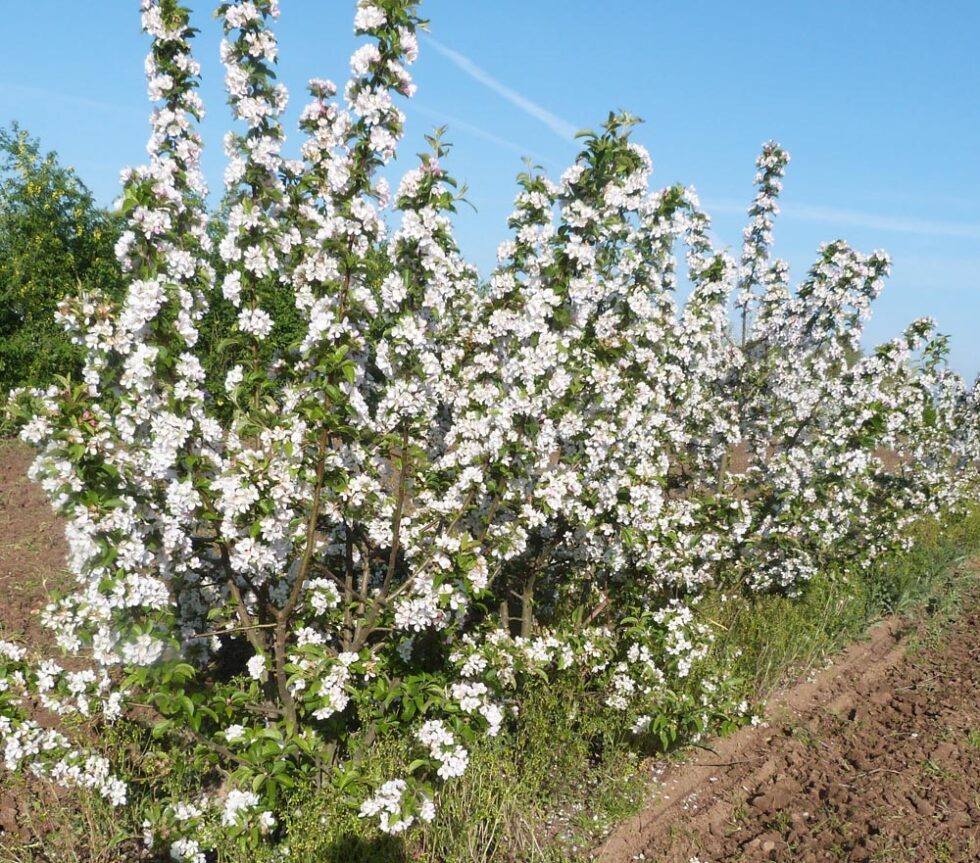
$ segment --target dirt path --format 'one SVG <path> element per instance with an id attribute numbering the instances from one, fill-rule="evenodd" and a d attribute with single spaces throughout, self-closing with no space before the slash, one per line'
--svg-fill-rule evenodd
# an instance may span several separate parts
<path id="1" fill-rule="evenodd" d="M 902 638 L 894 622 L 878 626 L 867 643 L 854 646 L 812 683 L 797 686 L 772 702 L 765 725 L 744 729 L 687 762 L 666 769 L 661 797 L 607 840 L 598 857 L 605 863 L 645 860 L 660 863 L 727 863 L 737 861 L 873 861 L 879 863 L 970 863 L 980 858 L 980 602 L 975 599 L 939 639 Z"/>

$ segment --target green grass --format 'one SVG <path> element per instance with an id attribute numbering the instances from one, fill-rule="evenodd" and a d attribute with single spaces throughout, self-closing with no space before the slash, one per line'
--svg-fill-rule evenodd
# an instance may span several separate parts
<path id="1" fill-rule="evenodd" d="M 956 614 L 964 593 L 977 583 L 977 572 L 960 564 L 980 550 L 980 507 L 943 524 L 932 520 L 916 525 L 912 550 L 886 557 L 874 565 L 870 573 L 858 574 L 830 570 L 815 577 L 802 596 L 794 599 L 778 596 L 723 598 L 719 595 L 710 596 L 700 607 L 699 615 L 715 627 L 718 634 L 714 648 L 717 673 L 739 677 L 748 700 L 765 700 L 774 688 L 790 679 L 801 679 L 849 643 L 861 639 L 877 620 L 893 614 L 913 619 L 943 621 Z"/>
<path id="2" fill-rule="evenodd" d="M 532 691 L 523 705 L 515 735 L 485 741 L 471 751 L 470 765 L 465 776 L 446 785 L 440 793 L 437 819 L 402 845 L 372 832 L 371 826 L 346 813 L 331 795 L 312 795 L 298 804 L 301 814 L 291 820 L 290 859 L 320 863 L 399 863 L 410 860 L 436 861 L 558 863 L 577 860 L 592 847 L 598 835 L 638 810 L 644 800 L 645 784 L 638 757 L 628 747 L 626 731 L 589 716 L 568 717 L 567 705 L 574 694 L 539 688 Z M 382 753 L 393 776 L 398 774 L 398 752 Z"/>

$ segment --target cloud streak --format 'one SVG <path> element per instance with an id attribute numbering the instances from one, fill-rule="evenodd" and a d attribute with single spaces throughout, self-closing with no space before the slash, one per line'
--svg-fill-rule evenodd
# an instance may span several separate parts
<path id="1" fill-rule="evenodd" d="M 886 216 L 820 206 L 806 205 L 791 205 L 784 208 L 787 216 L 802 220 L 820 222 L 833 222 L 872 230 L 967 239 L 980 239 L 980 224 L 961 223 L 914 218 Z"/>
<path id="2" fill-rule="evenodd" d="M 878 231 L 962 239 L 980 239 L 980 224 L 890 216 L 816 205 L 800 204 L 780 205 L 781 216 L 791 220 L 832 224 Z M 718 201 L 703 204 L 709 214 L 713 211 L 721 213 L 745 213 L 749 206 L 729 201 Z"/>
<path id="3" fill-rule="evenodd" d="M 0 82 L 0 94 L 7 94 L 17 97 L 26 97 L 43 100 L 55 101 L 90 110 L 106 111 L 145 116 L 144 112 L 127 106 L 90 99 L 43 88 L 4 82 Z"/>
<path id="4" fill-rule="evenodd" d="M 497 94 L 518 108 L 526 114 L 539 121 L 549 128 L 553 133 L 567 142 L 573 141 L 575 135 L 579 128 L 544 108 L 496 79 L 466 56 L 444 45 L 429 35 L 425 42 L 476 81 Z"/>
<path id="5" fill-rule="evenodd" d="M 417 102 L 412 104 L 412 110 L 449 125 L 450 130 L 457 129 L 483 139 L 501 148 L 515 153 L 523 157 L 525 156 L 544 163 L 551 162 L 548 158 L 529 149 L 517 143 L 501 137 L 485 129 L 467 122 L 455 117 L 419 104 Z"/>

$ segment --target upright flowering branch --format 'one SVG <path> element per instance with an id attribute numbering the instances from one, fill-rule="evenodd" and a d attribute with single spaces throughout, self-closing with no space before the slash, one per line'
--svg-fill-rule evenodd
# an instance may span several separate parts
<path id="1" fill-rule="evenodd" d="M 45 622 L 52 627 L 62 648 L 89 661 L 93 668 L 68 673 L 51 660 L 17 673 L 20 688 L 31 685 L 48 709 L 63 714 L 99 715 L 109 721 L 119 717 L 125 693 L 115 669 L 123 665 L 139 680 L 150 666 L 170 666 L 181 649 L 193 649 L 190 637 L 205 610 L 198 587 L 201 562 L 182 526 L 199 510 L 195 464 L 200 455 L 200 438 L 215 432 L 204 410 L 201 366 L 193 351 L 213 272 L 204 258 L 208 248 L 203 202 L 206 189 L 199 169 L 200 139 L 193 126 L 204 112 L 196 91 L 199 68 L 189 53 L 190 29 L 188 11 L 174 2 L 144 0 L 143 28 L 154 39 L 146 65 L 150 99 L 164 103 L 153 111 L 149 166 L 124 173 L 123 207 L 130 225 L 116 249 L 124 270 L 132 274 L 132 283 L 120 309 L 112 310 L 106 300 L 83 297 L 75 308 L 65 308 L 62 317 L 89 349 L 83 386 L 45 395 L 26 437 L 43 446 L 31 473 L 48 488 L 66 522 L 77 591 L 45 610 Z M 104 759 L 73 748 L 63 734 L 41 731 L 32 719 L 3 723 L 11 741 L 31 740 L 34 754 L 45 752 L 56 761 L 34 768 L 64 784 L 99 788 L 115 805 L 126 801 L 126 790 Z M 8 648 L 6 659 L 22 661 L 25 652 Z"/>
<path id="2" fill-rule="evenodd" d="M 770 141 L 765 144 L 756 164 L 758 171 L 755 178 L 757 189 L 756 197 L 749 211 L 750 223 L 744 230 L 738 289 L 735 304 L 741 315 L 741 343 L 745 345 L 753 303 L 758 302 L 771 291 L 780 289 L 787 265 L 778 261 L 770 265 L 770 251 L 772 244 L 773 217 L 778 214 L 777 198 L 782 189 L 782 179 L 790 156 L 776 142 Z"/>
<path id="3" fill-rule="evenodd" d="M 204 112 L 196 92 L 198 68 L 189 51 L 190 29 L 187 10 L 173 2 L 143 3 L 143 25 L 154 41 L 146 65 L 151 99 L 164 101 L 152 114 L 151 165 L 125 173 L 123 204 L 130 226 L 117 248 L 123 268 L 132 274 L 132 284 L 110 327 L 98 322 L 86 338 L 92 349 L 86 373 L 90 397 L 102 397 L 88 409 L 86 396 L 71 399 L 67 409 L 87 411 L 92 418 L 82 426 L 88 438 L 81 450 L 65 449 L 66 440 L 56 435 L 37 462 L 36 471 L 74 485 L 82 484 L 107 496 L 97 506 L 63 498 L 65 513 L 78 534 L 72 561 L 84 590 L 55 614 L 68 634 L 84 624 L 94 625 L 93 654 L 97 662 L 147 665 L 158 659 L 175 634 L 170 630 L 176 613 L 184 635 L 196 628 L 202 607 L 187 594 L 178 602 L 184 584 L 196 584 L 200 562 L 182 526 L 199 514 L 196 468 L 204 439 L 214 440 L 216 427 L 206 414 L 202 389 L 203 371 L 193 349 L 197 342 L 196 324 L 204 310 L 213 274 L 205 256 L 209 248 L 202 200 L 206 190 L 200 171 L 200 139 L 193 124 Z"/>
<path id="4" fill-rule="evenodd" d="M 278 44 L 268 22 L 279 16 L 278 0 L 237 0 L 217 7 L 226 36 L 221 45 L 221 60 L 225 67 L 225 83 L 234 118 L 248 127 L 244 133 L 229 130 L 225 138 L 225 151 L 229 161 L 225 173 L 226 198 L 229 204 L 226 233 L 218 247 L 226 270 L 221 286 L 224 297 L 238 310 L 237 327 L 243 338 L 238 348 L 250 372 L 247 381 L 253 408 L 258 409 L 268 388 L 261 383 L 269 356 L 263 345 L 272 333 L 275 323 L 270 313 L 271 295 L 279 289 L 280 257 L 290 249 L 295 237 L 281 221 L 285 195 L 284 173 L 297 168 L 282 161 L 281 150 L 285 135 L 279 119 L 287 104 L 288 94 L 284 84 L 274 84 L 274 68 L 278 55 Z M 226 389 L 233 390 L 243 377 L 243 367 L 235 364 L 227 376 Z"/>

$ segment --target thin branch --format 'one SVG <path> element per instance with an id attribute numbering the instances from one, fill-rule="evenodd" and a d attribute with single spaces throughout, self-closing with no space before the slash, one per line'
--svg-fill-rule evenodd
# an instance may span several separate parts
<path id="1" fill-rule="evenodd" d="M 226 583 L 235 603 L 237 615 L 241 624 L 242 630 L 257 653 L 265 654 L 265 639 L 256 632 L 260 629 L 260 625 L 254 622 L 247 608 L 230 564 L 230 558 L 227 546 L 224 542 L 218 542 L 222 561 L 226 575 Z"/>

